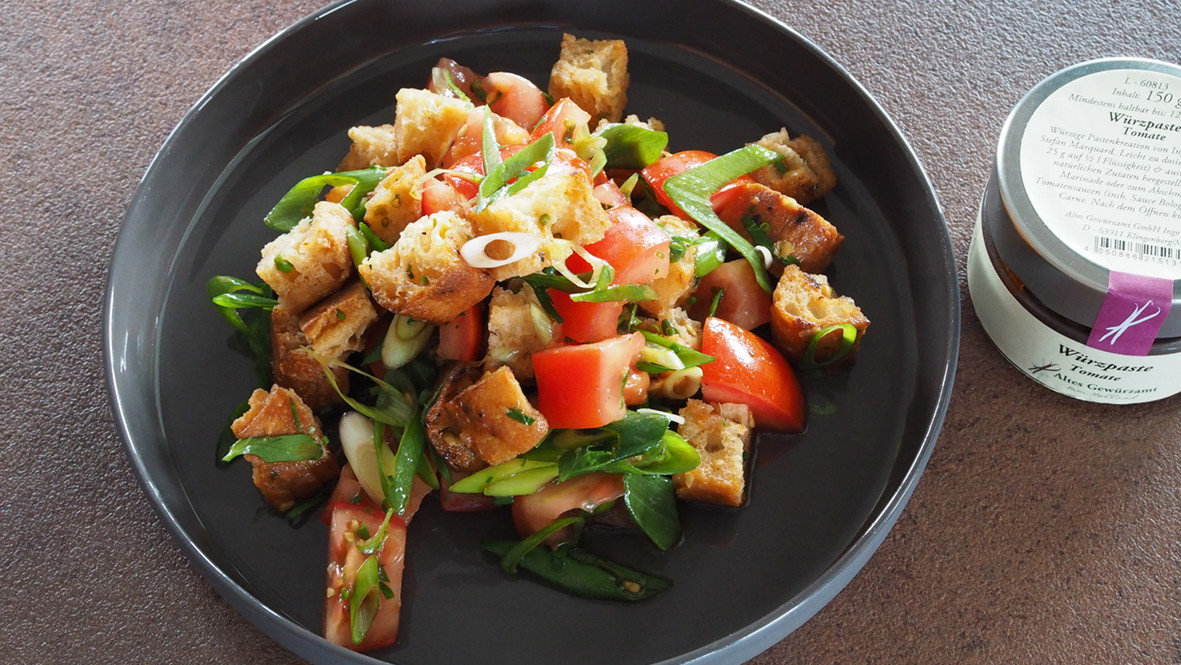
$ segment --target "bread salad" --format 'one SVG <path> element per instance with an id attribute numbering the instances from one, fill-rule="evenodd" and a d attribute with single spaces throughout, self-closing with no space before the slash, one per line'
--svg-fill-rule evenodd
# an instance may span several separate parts
<path id="1" fill-rule="evenodd" d="M 501 71 L 483 75 L 444 57 L 430 72 L 426 88 L 398 90 L 392 124 L 350 128 L 351 147 L 335 171 L 300 180 L 264 219 L 279 235 L 262 249 L 255 282 L 220 275 L 209 281 L 209 295 L 256 359 L 260 386 L 236 412 L 219 451 L 224 463 L 244 456 L 265 504 L 297 521 L 320 509 L 329 528 L 324 633 L 329 641 L 360 651 L 389 645 L 397 639 L 407 527 L 424 497 L 435 495 L 445 511 L 505 510 L 518 538 L 484 540 L 483 548 L 507 575 L 520 573 L 579 596 L 629 602 L 669 590 L 673 582 L 597 556 L 581 535 L 591 527 L 627 528 L 663 551 L 682 540 L 678 501 L 741 507 L 753 431 L 801 432 L 808 412 L 795 371 L 838 371 L 853 361 L 869 322 L 852 299 L 838 295 L 822 274 L 844 240 L 835 227 L 806 205 L 835 187 L 835 175 L 818 141 L 780 129 L 721 156 L 698 150 L 669 153 L 662 122 L 624 114 L 629 76 L 624 42 L 563 37 L 546 91 L 522 77 Z"/>

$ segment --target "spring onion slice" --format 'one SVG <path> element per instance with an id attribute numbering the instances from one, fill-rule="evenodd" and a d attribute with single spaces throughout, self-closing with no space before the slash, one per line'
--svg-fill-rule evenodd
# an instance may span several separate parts
<path id="1" fill-rule="evenodd" d="M 575 302 L 611 302 L 615 301 L 636 302 L 651 300 L 658 297 L 656 291 L 649 285 L 628 284 L 609 287 L 583 293 L 571 294 L 570 299 Z"/>
<path id="2" fill-rule="evenodd" d="M 715 357 L 685 346 L 658 334 L 642 330 L 641 333 L 648 343 L 672 350 L 678 357 L 686 368 L 696 367 L 715 360 Z"/>
<path id="3" fill-rule="evenodd" d="M 611 168 L 642 169 L 660 158 L 668 142 L 668 136 L 666 132 L 649 129 L 635 125 L 623 124 L 613 124 L 598 132 L 606 141 L 603 151 L 606 157 L 606 166 Z"/>
<path id="4" fill-rule="evenodd" d="M 381 603 L 381 596 L 379 574 L 380 565 L 376 556 L 370 554 L 358 568 L 355 577 L 354 585 L 350 594 L 350 618 L 351 638 L 354 644 L 361 645 L 372 625 Z"/>
<path id="5" fill-rule="evenodd" d="M 485 174 L 492 173 L 495 168 L 502 162 L 500 155 L 500 148 L 495 133 L 495 127 L 493 115 L 488 106 L 484 106 L 484 114 L 482 128 L 482 156 Z"/>
<path id="6" fill-rule="evenodd" d="M 538 138 L 516 153 L 487 170 L 485 176 L 480 183 L 476 212 L 480 212 L 490 204 L 501 197 L 515 193 L 543 175 L 554 154 L 555 142 L 552 132 Z M 528 168 L 538 163 L 542 165 L 530 172 Z"/>
<path id="7" fill-rule="evenodd" d="M 290 231 L 303 219 L 311 215 L 313 208 L 319 200 L 324 187 L 330 186 L 353 185 L 352 191 L 340 202 L 358 221 L 363 218 L 365 197 L 375 189 L 388 173 L 388 169 L 381 167 L 372 167 L 367 169 L 352 171 L 323 174 L 306 178 L 300 181 L 287 192 L 265 217 L 264 221 L 270 228 L 282 232 Z"/>
<path id="8" fill-rule="evenodd" d="M 803 356 L 800 362 L 800 368 L 806 370 L 823 368 L 837 362 L 849 354 L 858 338 L 859 331 L 853 324 L 835 324 L 822 329 L 813 335 L 805 349 Z M 841 332 L 841 344 L 839 348 L 831 357 L 820 362 L 815 359 L 816 348 L 820 340 L 839 329 Z"/>
<path id="9" fill-rule="evenodd" d="M 405 427 L 407 422 L 415 416 L 415 406 L 407 396 L 389 383 L 357 368 L 338 360 L 326 358 L 314 353 L 313 358 L 320 364 L 330 384 L 347 405 L 370 419 L 396 427 Z M 351 397 L 341 390 L 331 369 L 338 366 L 365 377 L 374 382 L 378 390 L 378 399 L 373 407 Z"/>
<path id="10" fill-rule="evenodd" d="M 396 462 L 391 490 L 386 497 L 394 511 L 401 515 L 405 514 L 411 495 L 416 472 L 423 455 L 425 436 L 422 426 L 418 418 L 411 418 L 403 430 L 396 456 Z"/>
<path id="11" fill-rule="evenodd" d="M 710 196 L 724 185 L 748 173 L 779 159 L 781 155 L 763 147 L 752 144 L 713 159 L 668 179 L 664 184 L 664 190 L 675 203 L 701 225 L 714 232 L 724 240 L 750 263 L 758 283 L 768 293 L 773 292 L 773 286 L 760 256 L 749 242 L 716 215 L 710 201 Z"/>
<path id="12" fill-rule="evenodd" d="M 580 531 L 585 522 L 585 518 L 579 515 L 573 515 L 559 518 L 525 538 L 511 548 L 502 556 L 500 564 L 504 571 L 511 574 L 515 573 L 522 558 L 531 551 L 544 543 L 549 536 L 564 528 L 573 526 Z"/>

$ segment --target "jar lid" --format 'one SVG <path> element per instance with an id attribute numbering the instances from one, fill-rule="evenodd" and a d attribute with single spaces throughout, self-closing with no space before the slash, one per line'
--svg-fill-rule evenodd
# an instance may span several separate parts
<path id="1" fill-rule="evenodd" d="M 1181 336 L 1181 67 L 1153 60 L 1114 58 L 1087 62 L 1064 69 L 1042 81 L 1020 100 L 1003 127 L 998 146 L 995 177 L 998 200 L 991 203 L 997 218 L 989 220 L 1001 258 L 1034 296 L 1058 314 L 1094 330 L 1112 322 L 1125 305 L 1131 309 L 1111 329 L 1116 337 L 1143 322 L 1150 338 Z"/>

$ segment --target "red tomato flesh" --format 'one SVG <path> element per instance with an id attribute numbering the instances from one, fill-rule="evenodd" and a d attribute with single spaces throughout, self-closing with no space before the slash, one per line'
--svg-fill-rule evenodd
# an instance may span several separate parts
<path id="1" fill-rule="evenodd" d="M 761 288 L 748 261 L 739 258 L 722 264 L 701 279 L 695 292 L 697 300 L 689 309 L 690 316 L 697 320 L 704 320 L 708 315 L 715 289 L 725 289 L 714 315 L 747 330 L 751 330 L 771 321 L 771 295 Z"/>
<path id="2" fill-rule="evenodd" d="M 549 132 L 553 132 L 556 144 L 561 145 L 570 143 L 575 128 L 580 124 L 588 125 L 592 116 L 568 98 L 562 98 L 555 103 L 545 114 L 533 129 L 531 133 L 531 138 L 536 139 Z"/>
<path id="3" fill-rule="evenodd" d="M 757 427 L 776 431 L 799 432 L 804 429 L 806 406 L 801 388 L 792 369 L 785 359 L 772 345 L 756 335 L 723 319 L 711 317 L 704 322 L 701 352 L 715 357 L 714 361 L 702 365 L 702 392 L 704 400 L 714 403 L 741 403 L 751 407 Z"/>
<path id="4" fill-rule="evenodd" d="M 485 332 L 483 303 L 478 303 L 453 320 L 439 327 L 439 340 L 437 351 L 440 358 L 470 362 L 481 359 L 484 354 Z"/>
<path id="5" fill-rule="evenodd" d="M 602 239 L 584 247 L 589 253 L 608 262 L 616 272 L 611 284 L 647 284 L 668 274 L 670 237 L 643 213 L 629 205 L 606 210 L 612 222 Z M 591 270 L 590 264 L 574 253 L 567 259 L 566 266 L 576 274 Z"/>
<path id="6" fill-rule="evenodd" d="M 488 105 L 496 114 L 512 120 L 521 127 L 526 128 L 533 127 L 543 116 L 549 108 L 544 95 L 537 86 L 527 79 L 515 74 L 504 72 L 494 72 L 488 74 L 481 83 Z"/>
<path id="7" fill-rule="evenodd" d="M 406 524 L 396 517 L 388 523 L 386 541 L 376 556 L 394 595 L 391 599 L 382 596 L 372 623 L 360 644 L 353 642 L 348 600 L 342 598 L 342 592 L 353 589 L 357 572 L 366 557 L 356 546 L 357 531 L 362 525 L 370 536 L 379 532 L 385 514 L 362 494 L 362 503 L 337 502 L 330 507 L 331 518 L 329 543 L 328 588 L 332 593 L 325 598 L 324 635 L 331 642 L 356 651 L 364 651 L 390 645 L 396 641 L 400 621 L 401 583 L 403 573 L 406 537 Z"/>
<path id="8" fill-rule="evenodd" d="M 547 526 L 560 517 L 574 510 L 593 511 L 600 506 L 621 497 L 624 492 L 622 475 L 599 472 L 595 472 L 573 478 L 561 483 L 551 483 L 535 493 L 516 497 L 512 505 L 513 520 L 519 537 L 524 538 Z M 553 546 L 563 541 L 567 536 L 560 531 L 546 540 Z"/>
<path id="9" fill-rule="evenodd" d="M 657 161 L 641 170 L 641 175 L 653 190 L 658 201 L 674 214 L 687 220 L 692 220 L 685 212 L 680 209 L 664 191 L 664 183 L 670 178 L 702 164 L 716 157 L 716 154 L 700 150 L 689 150 L 672 154 Z M 735 197 L 737 184 L 755 181 L 747 174 L 723 186 L 711 196 L 711 202 L 715 211 L 720 210 Z"/>
<path id="10" fill-rule="evenodd" d="M 624 384 L 632 366 L 645 344 L 644 337 L 638 332 L 593 343 L 550 348 L 535 353 L 532 359 L 538 391 L 538 409 L 546 416 L 551 428 L 588 428 L 599 427 L 624 417 L 626 412 L 623 394 Z"/>
<path id="11" fill-rule="evenodd" d="M 626 303 L 620 301 L 604 302 L 578 302 L 571 300 L 570 294 L 556 289 L 549 289 L 548 293 L 555 309 L 562 318 L 561 335 L 580 343 L 598 342 L 617 335 L 618 320 Z"/>

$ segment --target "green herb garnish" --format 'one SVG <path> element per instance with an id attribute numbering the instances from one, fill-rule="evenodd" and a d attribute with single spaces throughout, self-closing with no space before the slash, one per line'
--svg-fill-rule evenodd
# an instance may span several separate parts
<path id="1" fill-rule="evenodd" d="M 319 459 L 323 454 L 324 446 L 320 439 L 307 434 L 290 434 L 285 435 L 262 437 L 251 437 L 240 439 L 232 445 L 221 461 L 228 462 L 241 455 L 252 454 L 269 463 L 304 461 Z"/>

